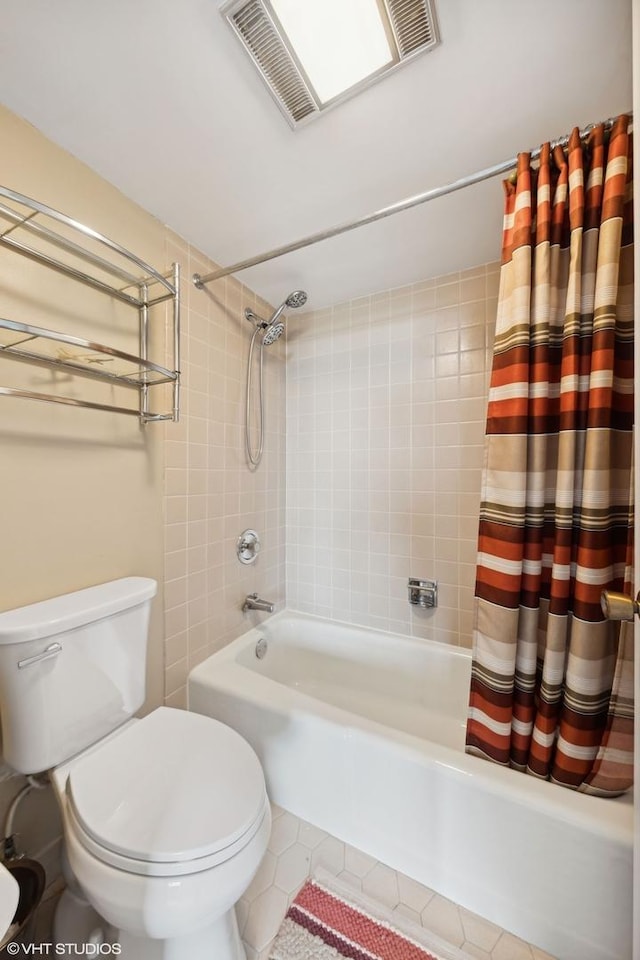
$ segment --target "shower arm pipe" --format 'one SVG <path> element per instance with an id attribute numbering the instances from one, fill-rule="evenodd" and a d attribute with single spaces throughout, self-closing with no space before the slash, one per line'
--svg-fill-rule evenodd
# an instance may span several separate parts
<path id="1" fill-rule="evenodd" d="M 197 289 L 203 289 L 206 284 L 257 265 L 261 264 L 396 214 L 435 199 L 455 192 L 499 175 L 507 173 L 517 167 L 517 156 L 510 159 L 486 168 L 442 186 L 430 189 L 383 208 L 371 214 L 349 221 L 310 235 L 302 239 L 273 249 L 267 252 L 236 263 L 228 267 L 219 269 L 203 276 L 197 273 L 191 278 Z M 551 142 L 551 147 L 567 147 L 570 137 L 570 133 Z M 586 139 L 592 130 L 600 124 L 592 123 L 580 130 L 580 139 Z M 532 160 L 538 159 L 541 153 L 541 147 L 528 151 Z M 613 117 L 604 121 L 605 128 L 610 129 L 619 117 Z M 632 117 L 631 110 L 627 114 Z"/>

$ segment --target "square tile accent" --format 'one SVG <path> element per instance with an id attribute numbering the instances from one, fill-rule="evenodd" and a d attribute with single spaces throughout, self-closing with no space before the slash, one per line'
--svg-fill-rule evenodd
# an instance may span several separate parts
<path id="1" fill-rule="evenodd" d="M 289 906 L 304 883 L 319 866 L 399 915 L 422 925 L 479 960 L 555 960 L 549 955 L 409 878 L 274 805 L 272 809 L 273 825 L 269 848 L 252 884 L 235 909 L 248 960 L 268 960 L 269 948 Z"/>

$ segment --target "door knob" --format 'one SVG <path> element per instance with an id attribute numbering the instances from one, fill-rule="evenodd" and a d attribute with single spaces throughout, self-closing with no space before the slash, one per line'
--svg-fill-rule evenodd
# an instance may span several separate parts
<path id="1" fill-rule="evenodd" d="M 640 615 L 640 592 L 634 601 L 632 597 L 622 593 L 604 590 L 601 595 L 601 608 L 606 618 L 610 620 L 621 621 L 632 621 L 635 615 Z"/>

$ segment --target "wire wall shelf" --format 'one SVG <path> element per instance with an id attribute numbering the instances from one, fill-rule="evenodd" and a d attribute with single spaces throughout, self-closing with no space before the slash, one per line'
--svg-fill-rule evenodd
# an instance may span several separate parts
<path id="1" fill-rule="evenodd" d="M 135 416 L 143 423 L 179 419 L 180 397 L 180 265 L 174 264 L 169 274 L 161 273 L 123 247 L 89 227 L 35 200 L 0 186 L 0 247 L 65 276 L 136 311 L 138 324 L 132 332 L 137 334 L 138 352 L 132 353 L 92 339 L 0 316 L 0 357 L 45 367 L 70 378 L 79 377 L 138 391 L 139 398 L 135 407 L 8 386 L 0 386 L 0 396 L 9 396 L 101 410 Z M 168 354 L 171 358 L 169 367 L 150 359 L 150 343 L 162 338 L 165 315 L 169 322 Z M 155 413 L 150 406 L 153 388 L 163 384 L 171 385 L 170 409 Z"/>

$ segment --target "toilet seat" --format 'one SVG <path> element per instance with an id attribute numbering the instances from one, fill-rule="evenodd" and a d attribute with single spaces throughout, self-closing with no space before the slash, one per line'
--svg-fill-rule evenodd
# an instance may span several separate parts
<path id="1" fill-rule="evenodd" d="M 228 860 L 245 847 L 262 825 L 268 804 L 262 769 L 253 749 L 234 730 L 208 717 L 163 706 L 78 759 L 71 767 L 66 785 L 68 826 L 82 845 L 97 859 L 131 873 L 166 876 L 200 872 Z"/>
<path id="2" fill-rule="evenodd" d="M 269 811 L 269 802 L 265 796 L 264 808 L 252 828 L 234 843 L 210 855 L 183 861 L 147 861 L 129 857 L 117 853 L 98 843 L 82 829 L 71 807 L 67 807 L 67 827 L 74 835 L 83 848 L 99 861 L 124 872 L 151 877 L 176 877 L 190 875 L 211 869 L 226 862 L 242 851 L 258 833 Z"/>

